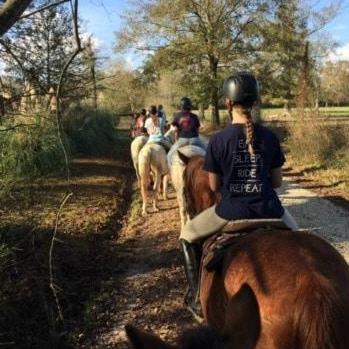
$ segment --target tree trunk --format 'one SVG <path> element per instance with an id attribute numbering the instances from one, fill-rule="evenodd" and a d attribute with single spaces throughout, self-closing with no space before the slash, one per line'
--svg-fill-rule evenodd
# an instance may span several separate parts
<path id="1" fill-rule="evenodd" d="M 199 103 L 199 115 L 200 119 L 204 121 L 205 119 L 205 112 L 204 105 L 203 103 Z"/>
<path id="2" fill-rule="evenodd" d="M 97 104 L 97 87 L 96 83 L 95 66 L 95 59 L 93 59 L 91 63 L 91 75 L 93 86 L 93 108 L 96 109 L 97 109 L 98 105 Z"/>
<path id="3" fill-rule="evenodd" d="M 211 103 L 212 107 L 211 116 L 211 120 L 212 124 L 216 126 L 220 124 L 219 115 L 219 99 L 217 83 L 218 60 L 215 56 L 211 55 L 210 54 L 209 58 L 211 74 L 212 79 L 211 84 Z"/>
<path id="4" fill-rule="evenodd" d="M 16 23 L 23 13 L 27 7 L 28 7 L 32 0 L 8 0 L 1 6 L 0 7 L 0 37 L 4 34 Z"/>

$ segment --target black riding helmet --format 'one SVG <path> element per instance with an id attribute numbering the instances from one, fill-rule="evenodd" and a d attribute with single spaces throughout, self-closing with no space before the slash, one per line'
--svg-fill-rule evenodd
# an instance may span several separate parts
<path id="1" fill-rule="evenodd" d="M 239 72 L 233 75 L 232 75 L 225 79 L 223 87 L 223 92 L 225 97 L 231 100 L 234 104 L 237 103 L 243 105 L 252 106 L 252 104 L 258 100 L 259 96 L 259 88 L 258 83 L 255 77 L 251 74 L 247 72 Z"/>
<path id="2" fill-rule="evenodd" d="M 190 111 L 192 108 L 192 104 L 191 99 L 187 97 L 183 97 L 182 99 L 181 97 L 180 104 L 180 109 L 184 111 Z"/>

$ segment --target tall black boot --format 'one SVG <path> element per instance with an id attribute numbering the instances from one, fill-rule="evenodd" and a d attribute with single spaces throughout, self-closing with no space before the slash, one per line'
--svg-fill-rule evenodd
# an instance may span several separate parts
<path id="1" fill-rule="evenodd" d="M 180 242 L 184 259 L 184 267 L 188 285 L 189 287 L 189 291 L 186 296 L 185 301 L 189 311 L 197 318 L 201 320 L 202 318 L 202 313 L 200 304 L 198 300 L 199 273 L 202 250 L 200 245 L 195 243 L 190 243 L 180 238 Z"/>

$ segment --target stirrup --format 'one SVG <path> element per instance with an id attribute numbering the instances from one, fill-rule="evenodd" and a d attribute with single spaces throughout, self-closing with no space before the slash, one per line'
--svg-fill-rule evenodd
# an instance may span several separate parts
<path id="1" fill-rule="evenodd" d="M 184 304 L 188 310 L 193 316 L 196 321 L 200 324 L 201 324 L 204 322 L 204 318 L 202 312 L 201 304 L 196 300 L 190 300 L 191 296 L 190 290 L 188 288 L 184 298 Z"/>

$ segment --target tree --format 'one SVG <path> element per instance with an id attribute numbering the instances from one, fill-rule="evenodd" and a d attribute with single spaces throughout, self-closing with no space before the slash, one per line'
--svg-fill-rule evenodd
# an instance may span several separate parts
<path id="1" fill-rule="evenodd" d="M 335 105 L 345 104 L 349 103 L 349 94 L 348 90 L 349 80 L 349 61 L 341 61 L 337 62 L 327 62 L 324 66 L 321 73 L 321 100 L 327 104 L 337 104 Z"/>
<path id="2" fill-rule="evenodd" d="M 28 7 L 33 0 L 7 0 L 4 4 L 0 6 L 0 37 L 8 31 L 20 18 L 23 13 Z"/>
<path id="3" fill-rule="evenodd" d="M 259 0 L 160 0 L 153 1 L 137 0 L 134 8 L 125 14 L 125 26 L 118 34 L 117 49 L 123 50 L 133 47 L 142 50 L 156 50 L 159 54 L 164 65 L 179 69 L 186 73 L 186 77 L 191 77 L 193 70 L 198 78 L 198 95 L 202 94 L 204 98 L 208 97 L 208 101 L 212 106 L 212 124 L 219 124 L 219 88 L 221 84 L 220 69 L 228 67 L 236 69 L 247 64 L 242 58 L 247 52 L 251 52 L 253 46 L 258 45 L 256 26 L 267 11 L 267 1 Z"/>
<path id="4" fill-rule="evenodd" d="M 47 101 L 31 95 L 47 96 L 55 92 L 60 79 L 61 73 L 67 59 L 74 51 L 74 36 L 72 18 L 69 7 L 64 5 L 54 6 L 47 0 L 36 0 L 32 9 L 31 15 L 23 19 L 15 25 L 11 29 L 0 41 L 1 60 L 5 65 L 5 71 L 17 85 L 22 86 L 22 90 L 16 92 L 23 95 L 23 86 L 25 86 L 24 99 L 37 99 L 36 104 L 44 107 Z M 91 89 L 85 89 L 86 81 L 90 80 L 91 59 L 87 60 L 82 56 L 78 56 L 70 66 L 68 71 L 65 75 L 66 79 L 63 92 L 63 101 L 67 103 L 73 99 L 78 101 L 83 97 L 87 97 Z"/>
<path id="5" fill-rule="evenodd" d="M 272 97 L 281 98 L 284 102 L 287 110 L 291 104 L 296 102 L 298 106 L 303 107 L 310 104 L 311 96 L 314 92 L 314 88 L 316 79 L 316 69 L 318 66 L 317 57 L 317 53 L 319 45 L 318 39 L 313 36 L 320 31 L 338 12 L 339 8 L 337 3 L 331 3 L 321 9 L 308 7 L 299 0 L 280 0 L 276 4 L 273 14 L 270 18 L 263 30 L 264 39 L 263 47 L 258 58 L 259 69 L 264 88 L 264 92 L 269 93 Z M 328 41 L 327 46 L 331 45 L 332 41 Z"/>
<path id="6" fill-rule="evenodd" d="M 115 62 L 113 66 L 109 71 L 105 72 L 105 80 L 102 81 L 101 86 L 100 98 L 105 106 L 116 112 L 120 113 L 134 111 L 138 110 L 144 106 L 144 100 L 145 90 L 142 84 L 142 77 L 138 72 L 128 68 L 126 63 L 122 60 Z"/>
<path id="7" fill-rule="evenodd" d="M 64 63 L 64 59 L 73 49 L 71 16 L 68 10 L 64 5 L 59 7 L 53 7 L 38 13 L 16 25 L 12 29 L 2 41 L 3 51 L 2 59 L 6 65 L 6 71 L 21 80 L 29 80 L 40 91 L 46 93 L 53 84 L 57 84 L 62 67 Z M 42 2 L 45 6 L 48 1 Z"/>

